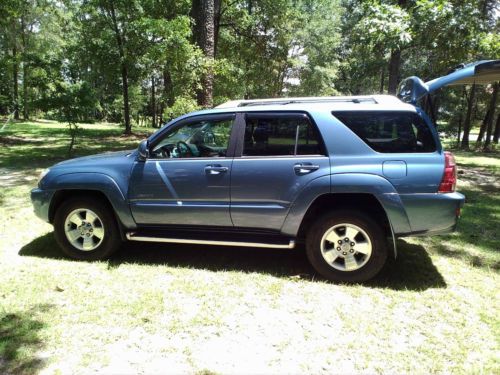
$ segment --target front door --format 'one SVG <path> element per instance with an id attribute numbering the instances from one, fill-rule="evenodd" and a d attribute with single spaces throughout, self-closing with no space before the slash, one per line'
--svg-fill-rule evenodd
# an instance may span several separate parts
<path id="1" fill-rule="evenodd" d="M 304 187 L 313 179 L 329 174 L 330 164 L 318 131 L 306 113 L 282 113 L 261 112 L 245 114 L 244 135 L 244 141 L 239 143 L 240 146 L 232 166 L 231 179 L 231 217 L 235 227 L 255 227 L 276 230 L 280 230 L 291 206 Z"/>
<path id="2" fill-rule="evenodd" d="M 230 176 L 233 159 L 230 149 L 231 132 L 235 116 L 231 113 L 222 115 L 196 116 L 171 125 L 161 136 L 155 138 L 149 149 L 150 155 L 146 161 L 137 161 L 133 169 L 129 191 L 130 207 L 135 220 L 140 225 L 192 225 L 232 226 L 229 209 L 230 199 Z"/>

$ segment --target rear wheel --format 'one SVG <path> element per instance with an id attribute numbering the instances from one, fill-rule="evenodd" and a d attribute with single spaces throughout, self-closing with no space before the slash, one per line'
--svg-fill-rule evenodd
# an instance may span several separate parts
<path id="1" fill-rule="evenodd" d="M 116 221 L 112 212 L 106 203 L 96 199 L 85 198 L 71 199 L 61 204 L 56 213 L 54 223 L 55 239 L 65 254 L 72 258 L 82 260 L 98 260 L 107 258 L 120 247 L 121 243 L 120 235 Z"/>
<path id="2" fill-rule="evenodd" d="M 339 211 L 325 215 L 317 220 L 310 228 L 306 240 L 306 248 L 308 259 L 316 270 L 324 277 L 332 281 L 341 282 L 362 282 L 371 279 L 383 268 L 387 258 L 387 243 L 382 227 L 369 216 L 363 213 L 354 211 Z"/>

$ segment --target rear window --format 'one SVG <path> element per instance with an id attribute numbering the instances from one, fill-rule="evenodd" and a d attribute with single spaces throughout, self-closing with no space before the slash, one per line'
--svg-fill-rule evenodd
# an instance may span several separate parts
<path id="1" fill-rule="evenodd" d="M 365 111 L 361 112 L 341 111 L 331 113 L 339 120 L 348 127 L 368 145 L 374 150 L 381 153 L 408 153 L 431 152 L 436 151 L 436 144 L 431 131 L 425 122 L 418 114 L 410 112 L 382 111 Z"/>

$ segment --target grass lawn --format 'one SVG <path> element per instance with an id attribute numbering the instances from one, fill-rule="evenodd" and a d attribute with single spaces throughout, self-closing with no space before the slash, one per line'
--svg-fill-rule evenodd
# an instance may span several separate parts
<path id="1" fill-rule="evenodd" d="M 399 255 L 376 280 L 362 286 L 335 285 L 316 278 L 302 251 L 143 244 L 126 244 L 111 260 L 103 262 L 78 262 L 64 258 L 55 244 L 51 226 L 34 217 L 28 195 L 42 169 L 64 158 L 69 141 L 66 128 L 55 122 L 9 124 L 0 135 L 0 216 L 0 374 L 175 373 L 377 373 L 500 373 L 500 276 L 500 199 L 499 154 L 457 153 L 460 172 L 459 190 L 468 196 L 457 233 L 440 237 L 402 239 L 398 241 Z M 144 133 L 129 138 L 121 136 L 121 129 L 113 125 L 84 125 L 75 148 L 76 156 L 106 151 L 135 148 Z"/>

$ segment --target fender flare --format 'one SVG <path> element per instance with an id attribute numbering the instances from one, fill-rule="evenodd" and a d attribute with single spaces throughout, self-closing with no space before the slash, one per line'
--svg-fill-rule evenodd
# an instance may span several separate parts
<path id="1" fill-rule="evenodd" d="M 327 175 L 312 180 L 306 185 L 302 189 L 292 204 L 281 228 L 281 233 L 292 237 L 296 237 L 303 219 L 315 199 L 322 195 L 329 194 L 331 191 L 330 184 L 331 176 Z"/>
<path id="2" fill-rule="evenodd" d="M 386 213 L 394 234 L 411 232 L 410 223 L 403 203 L 398 192 L 392 184 L 386 179 L 378 175 L 373 174 L 355 173 L 343 173 L 332 175 L 332 193 L 359 193 L 372 194 L 380 202 Z"/>
<path id="3" fill-rule="evenodd" d="M 114 179 L 108 175 L 102 173 L 90 172 L 77 172 L 58 175 L 47 188 L 54 191 L 69 190 L 80 190 L 97 191 L 103 193 L 109 201 L 112 206 L 117 217 L 124 227 L 129 228 L 135 228 L 136 224 L 132 217 L 129 206 L 127 202 L 126 195 L 120 188 Z"/>
<path id="4" fill-rule="evenodd" d="M 393 234 L 403 233 L 407 233 L 411 232 L 409 221 L 403 204 L 399 195 L 393 185 L 386 179 L 378 175 L 358 173 L 341 173 L 320 177 L 312 181 L 304 187 L 292 205 L 282 227 L 281 232 L 287 235 L 296 236 L 298 232 L 303 218 L 310 207 L 319 196 L 326 194 L 359 193 L 372 195 L 379 201 L 387 215 Z"/>

